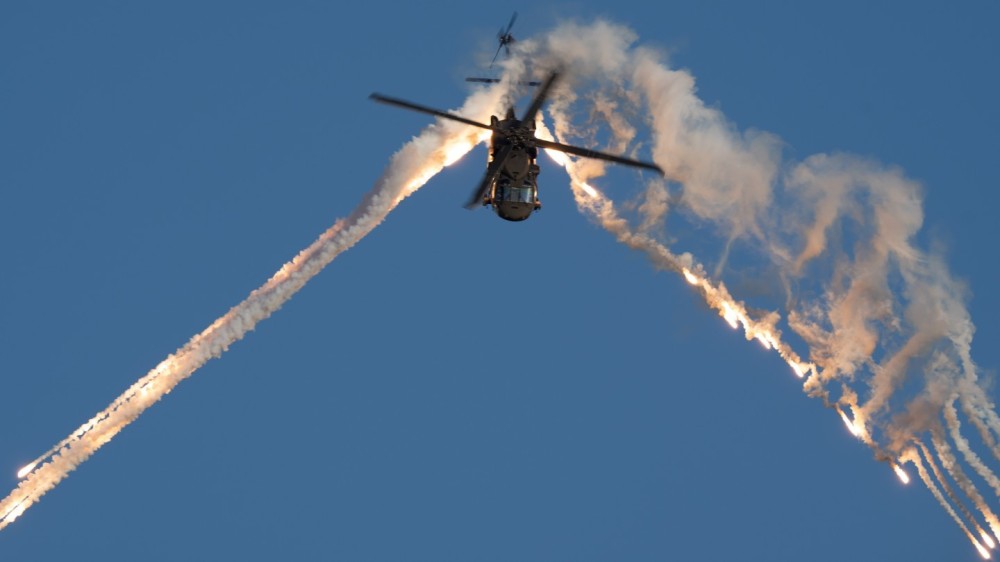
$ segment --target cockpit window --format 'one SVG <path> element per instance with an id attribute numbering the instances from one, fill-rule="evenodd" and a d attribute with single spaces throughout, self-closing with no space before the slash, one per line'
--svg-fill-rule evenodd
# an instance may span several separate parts
<path id="1" fill-rule="evenodd" d="M 497 186 L 496 199 L 502 201 L 534 203 L 534 189 L 532 186 L 520 187 L 512 187 L 502 184 Z"/>

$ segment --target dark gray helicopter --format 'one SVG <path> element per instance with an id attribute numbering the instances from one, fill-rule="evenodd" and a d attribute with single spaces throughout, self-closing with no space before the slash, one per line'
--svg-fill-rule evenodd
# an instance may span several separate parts
<path id="1" fill-rule="evenodd" d="M 499 46 L 496 53 L 491 62 L 491 69 L 499 54 L 501 49 L 506 48 L 506 54 L 510 56 L 510 45 L 516 41 L 511 33 L 512 27 L 518 15 L 515 10 L 505 32 L 502 27 L 498 33 Z"/>
<path id="2" fill-rule="evenodd" d="M 533 211 L 541 207 L 537 194 L 537 179 L 540 169 L 536 162 L 539 147 L 557 150 L 566 153 L 584 157 L 601 159 L 630 166 L 653 170 L 663 175 L 662 169 L 655 164 L 631 159 L 589 149 L 536 138 L 536 116 L 559 75 L 554 71 L 545 81 L 522 118 L 517 120 L 513 107 L 509 109 L 505 118 L 501 120 L 492 115 L 489 125 L 396 98 L 392 98 L 375 93 L 369 96 L 373 100 L 491 130 L 490 157 L 485 176 L 465 207 L 471 209 L 479 205 L 491 205 L 501 218 L 512 221 L 526 220 Z"/>
<path id="3" fill-rule="evenodd" d="M 490 69 L 492 69 L 501 50 L 505 49 L 507 56 L 510 57 L 510 45 L 514 43 L 515 39 L 510 31 L 518 15 L 515 11 L 507 27 L 506 32 L 502 27 L 498 32 L 497 36 L 499 43 L 498 48 L 490 64 Z M 497 83 L 501 80 L 497 78 L 471 77 L 464 79 L 468 82 L 481 83 Z M 535 86 L 539 86 L 542 82 L 534 81 L 520 82 L 521 85 Z"/>

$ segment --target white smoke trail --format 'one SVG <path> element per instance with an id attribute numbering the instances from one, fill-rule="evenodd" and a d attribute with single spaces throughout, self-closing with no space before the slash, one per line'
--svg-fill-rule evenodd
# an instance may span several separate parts
<path id="1" fill-rule="evenodd" d="M 341 253 L 351 247 L 378 225 L 402 200 L 416 191 L 445 166 L 455 161 L 488 136 L 488 131 L 448 121 L 442 121 L 427 128 L 394 155 L 382 176 L 356 209 L 346 218 L 339 221 L 277 272 L 272 278 L 131 386 L 107 407 L 47 452 L 24 468 L 18 476 L 25 476 L 16 489 L 0 502 L 0 530 L 8 525 L 127 425 L 210 359 L 218 357 L 259 323 L 276 311 L 312 278 Z M 509 83 L 472 94 L 460 111 L 461 115 L 487 122 L 490 113 L 496 113 Z"/>
<path id="2" fill-rule="evenodd" d="M 968 441 L 960 432 L 961 424 L 956 410 L 954 404 L 954 399 L 945 406 L 944 416 L 950 435 L 961 453 L 966 460 L 974 469 L 993 489 L 995 494 L 1000 498 L 1000 479 L 984 464 L 982 460 L 970 447 Z"/>
<path id="3" fill-rule="evenodd" d="M 996 431 L 995 426 L 991 421 L 989 414 L 992 406 L 981 393 L 975 391 L 979 387 L 974 387 L 972 392 L 964 393 L 961 397 L 961 402 L 963 411 L 973 424 L 983 441 L 995 457 L 1000 461 L 1000 447 L 994 435 Z"/>
<path id="4" fill-rule="evenodd" d="M 741 326 L 747 338 L 777 351 L 799 376 L 808 376 L 803 389 L 839 412 L 850 430 L 873 450 L 877 459 L 893 464 L 910 450 L 926 485 L 983 552 L 930 479 L 912 445 L 949 415 L 945 406 L 957 396 L 965 413 L 995 456 L 1000 460 L 1000 418 L 980 381 L 971 353 L 973 326 L 966 307 L 967 289 L 952 277 L 941 256 L 921 250 L 913 242 L 923 223 L 921 188 L 899 169 L 847 154 L 818 154 L 798 163 L 782 161 L 779 139 L 765 132 L 739 132 L 718 110 L 705 105 L 696 94 L 695 79 L 688 71 L 671 69 L 660 54 L 634 45 L 636 34 L 623 27 L 599 21 L 591 25 L 564 24 L 540 40 L 521 42 L 520 52 L 543 65 L 568 67 L 570 87 L 555 91 L 550 109 L 554 134 L 561 142 L 593 142 L 593 125 L 583 131 L 572 126 L 574 109 L 602 119 L 610 139 L 605 150 L 634 154 L 642 127 L 650 129 L 652 159 L 666 171 L 667 182 L 648 181 L 634 226 L 606 196 L 587 182 L 604 174 L 604 162 L 551 155 L 569 171 L 574 196 L 579 208 L 626 246 L 644 252 L 655 266 L 681 273 L 734 329 Z M 716 278 L 740 241 L 773 268 L 786 297 L 785 312 L 760 312 L 735 299 L 721 279 L 711 279 L 691 253 L 675 253 L 655 236 L 673 210 L 675 219 L 715 226 L 724 243 Z M 958 429 L 957 414 L 948 424 L 950 436 L 967 461 L 993 486 L 998 479 L 971 451 Z M 809 347 L 809 361 L 803 361 L 780 333 L 783 322 Z M 967 477 L 960 485 L 991 525 L 995 517 Z M 955 462 L 944 465 L 957 479 L 965 476 Z M 938 450 L 951 460 L 950 447 L 942 440 Z M 969 515 L 967 508 L 946 488 L 960 510 Z"/>
<path id="5" fill-rule="evenodd" d="M 913 462 L 922 481 L 942 507 L 962 530 L 984 558 L 990 558 L 989 554 L 973 535 L 949 504 L 927 472 L 919 453 L 914 449 L 909 449 L 902 454 L 901 461 L 908 461 Z"/>
<path id="6" fill-rule="evenodd" d="M 974 406 L 967 396 L 962 396 L 960 400 L 962 405 L 962 411 L 971 422 L 976 429 L 985 445 L 992 451 L 994 456 L 999 459 L 996 441 L 990 429 L 987 425 L 986 418 L 977 406 Z"/>
<path id="7" fill-rule="evenodd" d="M 689 283 L 699 288 L 704 301 L 714 308 L 734 328 L 742 326 L 748 340 L 757 339 L 767 348 L 776 350 L 799 376 L 811 371 L 815 373 L 815 366 L 801 362 L 798 356 L 780 337 L 772 323 L 759 323 L 750 319 L 743 304 L 734 300 L 723 285 L 714 286 L 704 274 L 701 266 L 693 263 L 690 254 L 679 257 L 654 240 L 631 230 L 626 221 L 619 216 L 610 200 L 581 179 L 574 162 L 559 153 L 548 152 L 553 159 L 564 166 L 570 176 L 574 195 L 581 208 L 629 247 L 643 251 L 659 267 L 681 273 Z M 954 494 L 923 444 L 919 444 L 940 483 L 941 489 L 930 479 L 919 457 L 910 458 L 904 457 L 900 461 L 913 460 L 924 483 L 966 535 L 981 555 L 988 560 L 989 554 L 941 493 L 942 489 L 992 549 L 993 539 L 978 524 L 974 517 Z M 996 535 L 998 522 L 970 481 L 959 472 L 964 481 L 960 484 L 981 511 Z M 838 407 L 838 411 L 854 435 L 876 448 L 864 428 L 849 420 Z M 544 138 L 550 135 L 543 123 L 539 128 L 539 136 Z M 955 475 L 953 464 L 946 464 L 949 472 Z M 947 450 L 943 448 L 943 454 L 950 459 Z"/>
<path id="8" fill-rule="evenodd" d="M 1000 435 L 1000 417 L 993 408 L 992 403 L 990 405 L 981 409 L 980 412 L 985 415 L 986 420 L 990 428 L 998 435 Z M 1000 460 L 1000 448 L 995 443 L 992 448 L 995 456 Z M 980 392 L 976 392 L 975 395 L 979 395 L 981 400 L 985 400 L 985 397 L 982 397 L 981 387 Z"/>
<path id="9" fill-rule="evenodd" d="M 949 445 L 943 438 L 943 431 L 939 426 L 931 430 L 931 443 L 944 470 L 966 495 L 980 512 L 994 533 L 997 533 L 998 523 L 996 517 L 986 505 L 981 495 L 958 465 Z M 943 475 L 934 462 L 928 450 L 923 449 L 930 462 L 935 475 L 955 505 L 960 509 L 971 526 L 975 527 L 979 534 L 990 547 L 994 546 L 993 540 L 989 534 L 984 531 L 970 511 L 965 506 L 946 482 Z"/>
<path id="10" fill-rule="evenodd" d="M 554 160 L 565 168 L 571 179 L 571 186 L 578 205 L 621 242 L 631 248 L 644 252 L 657 267 L 681 274 L 692 285 L 697 287 L 705 302 L 719 313 L 734 329 L 742 326 L 747 340 L 756 340 L 767 349 L 773 349 L 788 363 L 798 377 L 802 377 L 816 368 L 812 364 L 803 362 L 796 352 L 781 337 L 780 331 L 775 328 L 776 317 L 772 315 L 759 319 L 753 319 L 747 311 L 746 306 L 732 297 L 724 284 L 713 284 L 707 277 L 702 266 L 694 261 L 690 254 L 676 256 L 665 246 L 649 236 L 632 230 L 626 221 L 618 214 L 613 203 L 600 192 L 583 181 L 578 163 L 559 152 L 546 151 Z M 538 124 L 538 134 L 539 138 L 551 138 L 551 134 L 543 122 Z"/>

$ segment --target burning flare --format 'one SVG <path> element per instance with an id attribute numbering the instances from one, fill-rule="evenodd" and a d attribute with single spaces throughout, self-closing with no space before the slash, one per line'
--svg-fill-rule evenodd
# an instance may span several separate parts
<path id="1" fill-rule="evenodd" d="M 896 474 L 900 480 L 904 485 L 910 483 L 910 477 L 900 465 L 894 463 L 892 466 Z"/>
<path id="2" fill-rule="evenodd" d="M 837 410 L 844 423 L 852 434 L 856 437 L 861 437 L 861 431 L 857 427 L 838 406 Z"/>
<path id="3" fill-rule="evenodd" d="M 698 285 L 699 279 L 691 273 L 688 269 L 684 268 L 682 271 L 683 275 L 689 284 L 694 285 Z"/>
<path id="4" fill-rule="evenodd" d="M 26 500 L 18 504 L 5 516 L 0 521 L 0 528 L 14 521 L 24 513 L 31 504 L 33 502 Z"/>
<path id="5" fill-rule="evenodd" d="M 28 464 L 21 468 L 17 473 L 17 478 L 22 479 L 30 473 L 37 465 L 37 461 Z"/>

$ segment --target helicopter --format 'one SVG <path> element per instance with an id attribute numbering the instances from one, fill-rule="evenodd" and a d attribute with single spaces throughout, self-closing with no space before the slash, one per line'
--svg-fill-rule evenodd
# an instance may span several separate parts
<path id="1" fill-rule="evenodd" d="M 499 43 L 498 48 L 492 60 L 489 68 L 492 69 L 501 50 L 504 49 L 508 57 L 510 56 L 510 45 L 514 43 L 515 39 L 510 32 L 513 25 L 519 14 L 515 11 L 506 29 L 500 28 L 497 36 Z M 497 83 L 501 80 L 497 78 L 467 77 L 465 81 L 476 83 Z M 541 85 L 541 82 L 535 81 L 520 82 L 521 85 L 527 85 L 532 87 Z"/>
<path id="2" fill-rule="evenodd" d="M 552 72 L 544 82 L 521 119 L 517 118 L 513 106 L 508 110 L 505 118 L 501 120 L 493 114 L 489 125 L 400 99 L 373 93 L 369 98 L 375 101 L 437 116 L 492 131 L 487 169 L 484 177 L 465 206 L 470 210 L 478 206 L 492 206 L 499 217 L 509 221 L 522 221 L 528 218 L 533 211 L 542 208 L 538 195 L 537 177 L 541 170 L 536 161 L 539 147 L 584 157 L 599 159 L 630 166 L 652 170 L 664 175 L 663 170 L 655 164 L 631 159 L 598 151 L 537 138 L 535 134 L 537 114 L 559 76 L 559 72 Z"/>
<path id="3" fill-rule="evenodd" d="M 516 41 L 510 32 L 518 15 L 515 10 L 505 32 L 502 27 L 499 31 L 497 36 L 499 41 L 499 45 L 496 53 L 491 62 L 491 69 L 500 52 L 500 50 L 505 48 L 505 51 L 508 56 L 510 55 L 510 45 Z"/>

